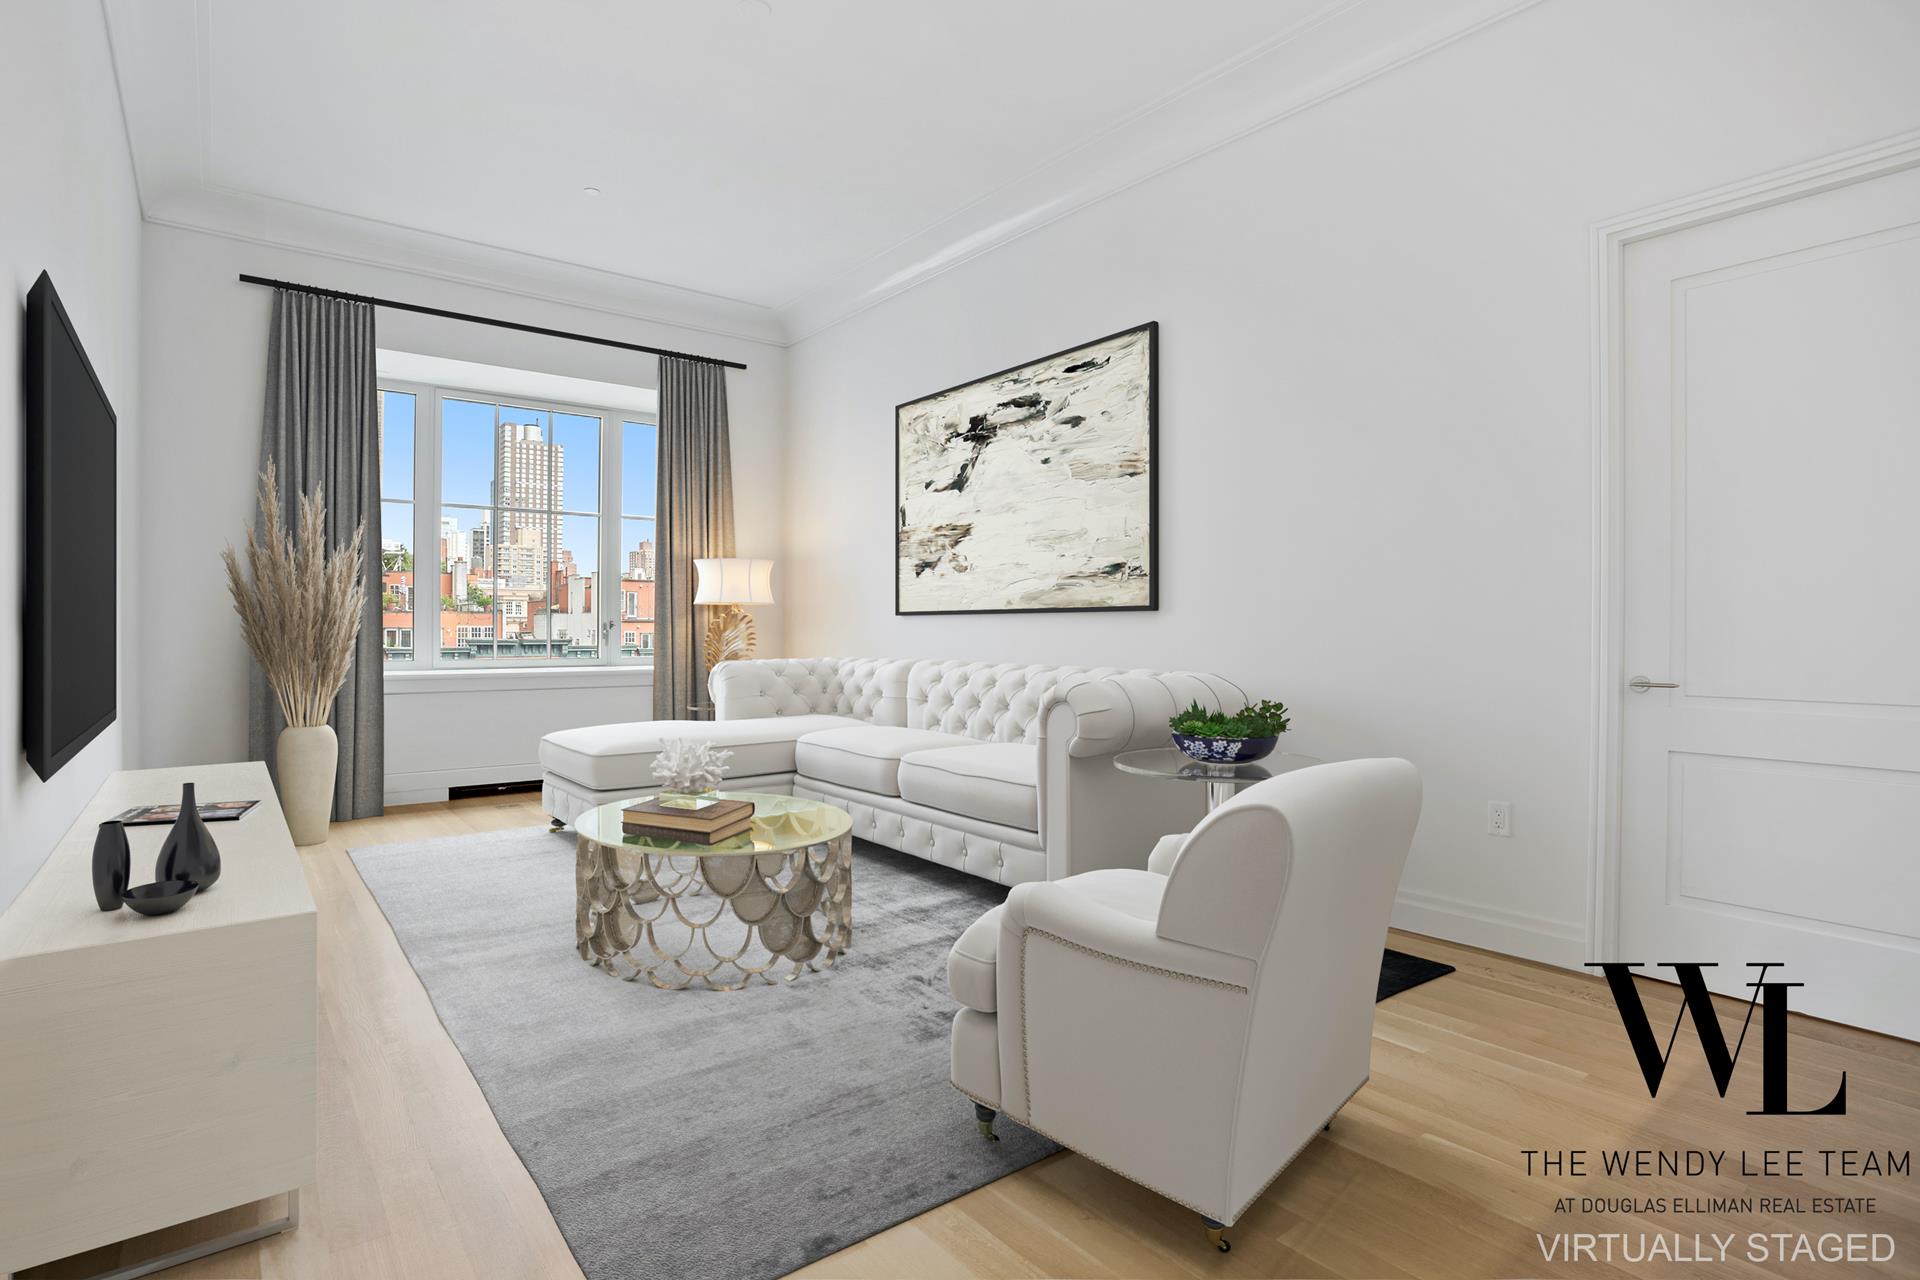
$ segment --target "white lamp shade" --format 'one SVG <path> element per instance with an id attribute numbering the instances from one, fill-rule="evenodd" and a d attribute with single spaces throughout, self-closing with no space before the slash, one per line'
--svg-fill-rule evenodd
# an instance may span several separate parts
<path id="1" fill-rule="evenodd" d="M 694 560 L 697 578 L 694 604 L 774 604 L 771 582 L 772 559 L 715 558 Z"/>

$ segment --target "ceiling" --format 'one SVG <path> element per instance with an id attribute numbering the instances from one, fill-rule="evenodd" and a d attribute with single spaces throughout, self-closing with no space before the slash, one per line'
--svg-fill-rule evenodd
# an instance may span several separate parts
<path id="1" fill-rule="evenodd" d="M 634 311 L 778 341 L 794 339 L 993 241 L 1130 180 L 1141 162 L 1189 156 L 1222 122 L 1220 92 L 1267 106 L 1407 47 L 1422 47 L 1515 0 L 690 0 L 127 0 L 104 0 L 144 210 L 150 219 L 486 280 L 508 274 L 565 298 L 585 291 Z"/>

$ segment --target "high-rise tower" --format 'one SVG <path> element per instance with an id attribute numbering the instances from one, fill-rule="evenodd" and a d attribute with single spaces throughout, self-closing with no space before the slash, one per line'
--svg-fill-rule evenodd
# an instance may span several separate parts
<path id="1" fill-rule="evenodd" d="M 545 565 L 559 551 L 561 518 L 557 513 L 562 504 L 564 481 L 564 446 L 547 440 L 545 428 L 538 424 L 501 422 L 498 428 L 496 504 L 500 511 L 501 528 L 497 532 L 498 544 L 533 549 L 541 566 L 536 581 L 545 582 Z M 533 534 L 531 540 L 523 535 L 523 530 Z"/>

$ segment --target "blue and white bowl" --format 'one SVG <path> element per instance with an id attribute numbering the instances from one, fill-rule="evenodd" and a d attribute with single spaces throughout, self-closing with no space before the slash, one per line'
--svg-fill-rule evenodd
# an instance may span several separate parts
<path id="1" fill-rule="evenodd" d="M 1236 738 L 1202 737 L 1174 732 L 1171 736 L 1175 746 L 1186 755 L 1198 761 L 1217 764 L 1234 764 L 1257 760 L 1271 753 L 1277 745 L 1278 735 L 1254 738 Z"/>

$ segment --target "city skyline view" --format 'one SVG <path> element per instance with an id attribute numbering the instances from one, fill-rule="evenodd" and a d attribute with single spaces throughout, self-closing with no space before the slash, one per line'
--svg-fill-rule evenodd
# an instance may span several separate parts
<path id="1" fill-rule="evenodd" d="M 418 615 L 436 606 L 441 660 L 599 659 L 605 622 L 618 622 L 621 655 L 639 658 L 651 652 L 657 431 L 653 424 L 594 414 L 516 405 L 450 392 L 440 394 L 439 470 L 441 503 L 431 547 L 415 546 L 421 398 L 411 390 L 383 389 L 380 398 L 384 650 L 389 661 L 411 661 L 416 653 Z M 609 611 L 595 597 L 603 519 L 616 521 L 618 586 Z M 619 513 L 601 512 L 602 436 L 614 429 L 620 434 Z M 436 586 L 427 601 L 418 592 Z"/>

